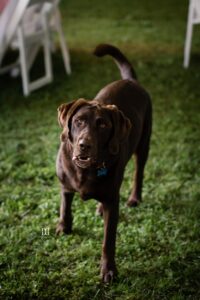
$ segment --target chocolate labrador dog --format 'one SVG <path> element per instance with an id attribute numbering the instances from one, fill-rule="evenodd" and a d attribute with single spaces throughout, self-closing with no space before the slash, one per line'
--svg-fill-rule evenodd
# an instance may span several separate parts
<path id="1" fill-rule="evenodd" d="M 138 82 L 134 71 L 131 65 L 124 55 L 116 47 L 106 44 L 102 44 L 95 49 L 94 54 L 100 57 L 108 54 L 113 57 L 121 73 L 122 79 L 111 83 L 105 86 L 96 96 L 93 100 L 78 99 L 70 103 L 62 104 L 58 109 L 58 119 L 60 124 L 63 129 L 61 136 L 61 143 L 57 159 L 57 174 L 61 184 L 61 190 L 62 198 L 60 210 L 60 217 L 57 229 L 57 233 L 71 233 L 72 229 L 72 219 L 71 206 L 73 197 L 75 192 L 79 192 L 82 199 L 85 200 L 93 198 L 99 201 L 98 212 L 103 215 L 104 221 L 104 235 L 101 262 L 101 275 L 104 282 L 109 282 L 117 272 L 115 262 L 115 250 L 116 234 L 119 212 L 119 193 L 126 164 L 134 153 L 136 160 L 135 183 L 128 201 L 128 206 L 136 206 L 141 200 L 142 185 L 144 168 L 148 155 L 152 123 L 152 110 L 150 96 Z"/>

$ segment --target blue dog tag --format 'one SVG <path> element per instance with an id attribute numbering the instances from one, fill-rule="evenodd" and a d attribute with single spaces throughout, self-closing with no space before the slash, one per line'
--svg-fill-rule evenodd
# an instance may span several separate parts
<path id="1" fill-rule="evenodd" d="M 108 171 L 108 169 L 106 168 L 100 168 L 102 169 L 98 169 L 97 172 L 97 177 L 99 177 L 106 176 Z"/>

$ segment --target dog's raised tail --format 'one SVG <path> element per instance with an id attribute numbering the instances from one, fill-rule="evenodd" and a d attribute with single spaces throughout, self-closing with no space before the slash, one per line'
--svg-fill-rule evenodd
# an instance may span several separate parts
<path id="1" fill-rule="evenodd" d="M 113 57 L 120 71 L 122 79 L 127 79 L 131 80 L 134 79 L 136 80 L 137 78 L 136 74 L 131 64 L 128 60 L 118 48 L 114 46 L 107 44 L 101 44 L 97 46 L 94 51 L 93 54 L 99 57 L 102 57 L 106 55 L 109 55 Z"/>

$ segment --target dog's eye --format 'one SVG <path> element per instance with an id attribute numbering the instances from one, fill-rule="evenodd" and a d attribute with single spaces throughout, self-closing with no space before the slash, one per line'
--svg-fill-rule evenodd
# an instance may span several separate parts
<path id="1" fill-rule="evenodd" d="M 107 127 L 107 124 L 106 123 L 102 123 L 98 126 L 103 129 Z"/>
<path id="2" fill-rule="evenodd" d="M 104 120 L 100 118 L 101 119 L 97 119 L 97 127 L 103 129 L 107 128 L 108 126 L 108 125 Z"/>
<path id="3" fill-rule="evenodd" d="M 78 127 L 82 126 L 84 124 L 84 120 L 80 119 L 76 119 L 75 122 Z"/>

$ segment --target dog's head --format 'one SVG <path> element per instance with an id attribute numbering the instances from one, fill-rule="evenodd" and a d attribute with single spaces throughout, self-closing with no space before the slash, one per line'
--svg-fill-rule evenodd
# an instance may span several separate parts
<path id="1" fill-rule="evenodd" d="M 58 109 L 58 120 L 63 130 L 61 137 L 62 142 L 70 142 L 72 149 L 72 158 L 76 165 L 82 168 L 87 168 L 93 165 L 97 166 L 101 164 L 111 155 L 117 155 L 120 149 L 120 145 L 128 136 L 131 127 L 131 123 L 129 119 L 125 117 L 123 113 L 114 105 L 102 105 L 95 101 L 87 101 L 84 99 L 80 99 L 66 104 L 62 104 Z"/>

